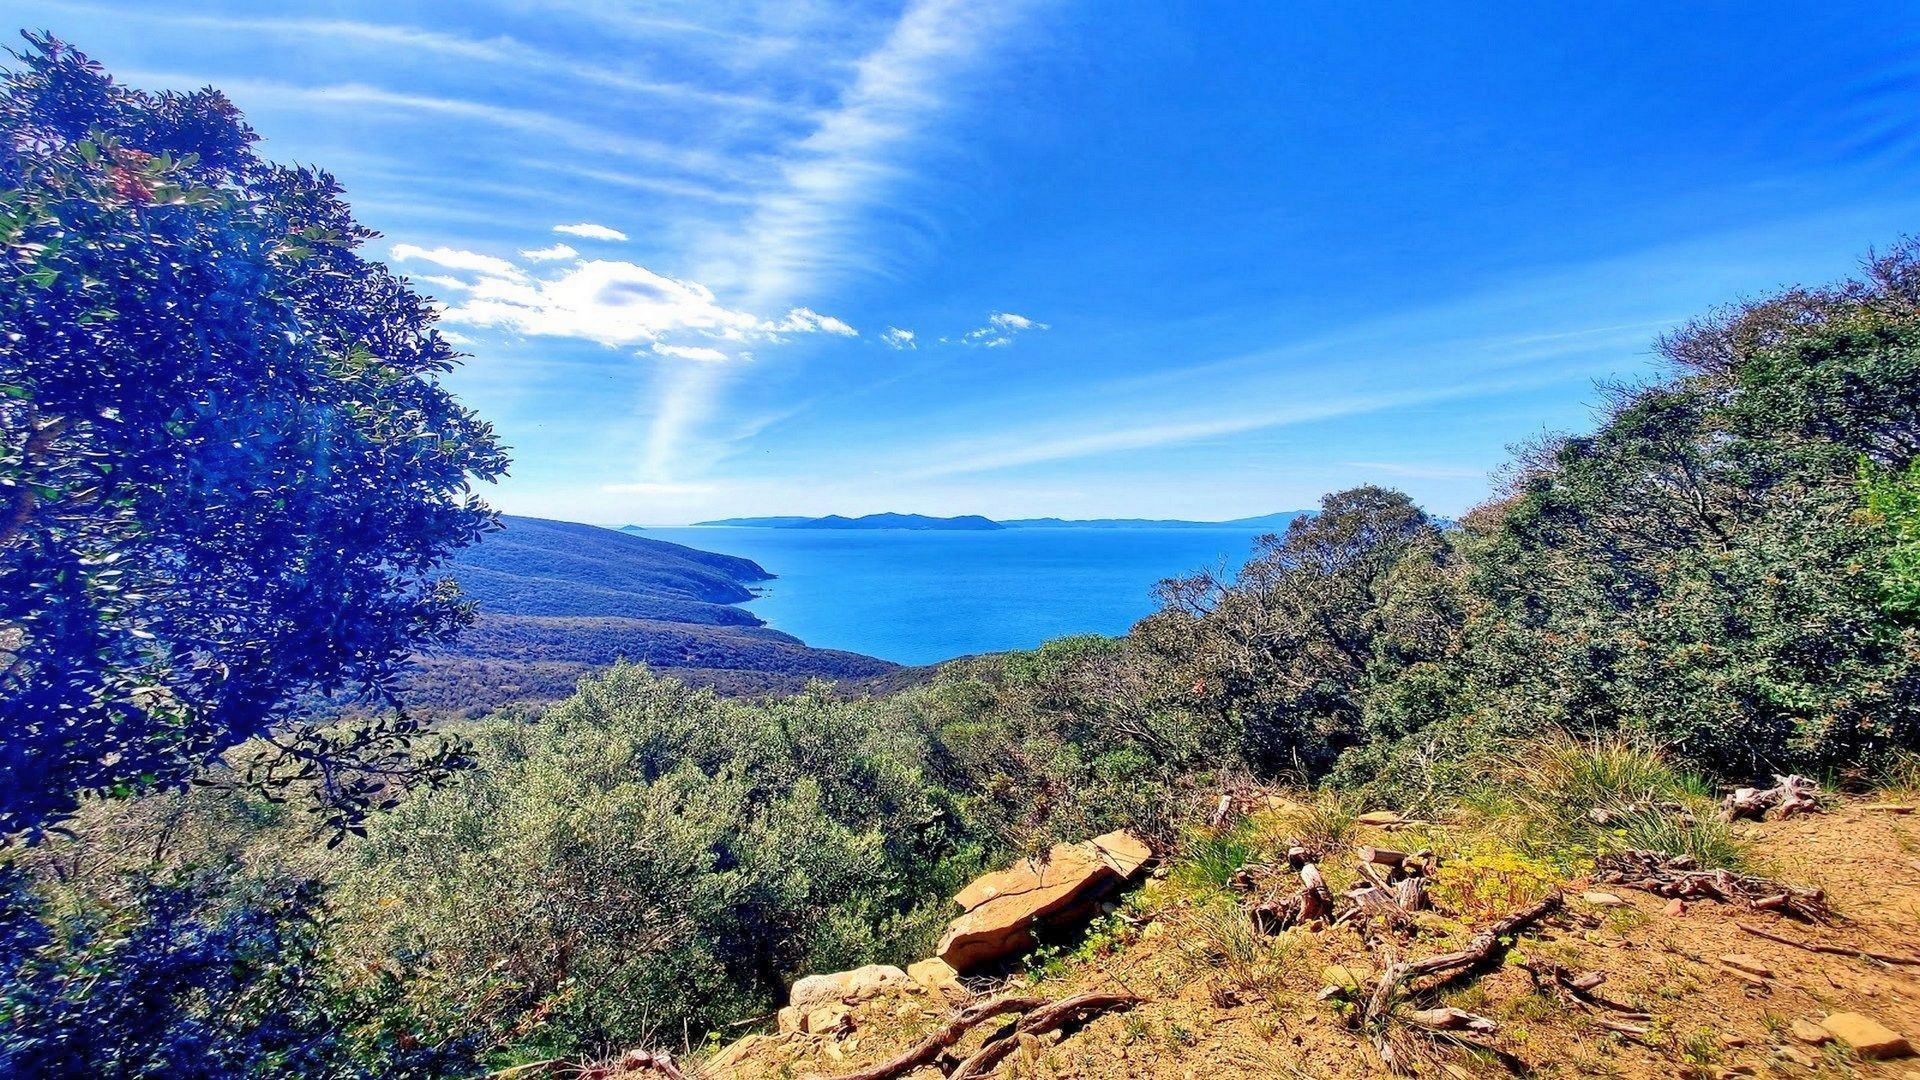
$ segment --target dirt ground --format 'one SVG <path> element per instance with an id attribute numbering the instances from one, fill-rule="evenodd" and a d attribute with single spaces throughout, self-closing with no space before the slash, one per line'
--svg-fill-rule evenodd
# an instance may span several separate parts
<path id="1" fill-rule="evenodd" d="M 1744 827 L 1772 878 L 1824 888 L 1838 917 L 1822 926 L 1733 905 L 1700 900 L 1677 914 L 1664 898 L 1623 888 L 1572 882 L 1564 909 L 1516 937 L 1499 960 L 1441 987 L 1422 984 L 1409 1007 L 1453 1006 L 1495 1021 L 1487 1034 L 1435 1035 L 1402 1023 L 1389 1025 L 1391 1044 L 1418 1076 L 1797 1077 L 1890 1077 L 1920 1080 L 1920 1056 L 1867 1060 L 1836 1040 L 1817 1041 L 1817 1023 L 1835 1013 L 1860 1013 L 1920 1046 L 1920 966 L 1804 950 L 1745 932 L 1743 923 L 1799 940 L 1920 960 L 1920 816 L 1856 800 L 1822 814 Z M 1167 881 L 1149 882 L 1105 937 L 1028 975 L 977 989 L 979 997 L 1014 991 L 1057 999 L 1090 991 L 1123 991 L 1143 999 L 1128 1011 L 1106 1013 L 1063 1035 L 1025 1037 L 994 1075 L 1013 1080 L 1057 1078 L 1218 1080 L 1379 1076 L 1387 1072 L 1371 1041 L 1350 1022 L 1359 994 L 1320 996 L 1340 965 L 1361 984 L 1387 962 L 1430 955 L 1457 945 L 1496 906 L 1504 880 L 1497 869 L 1465 867 L 1453 887 L 1485 906 L 1447 918 L 1446 890 L 1436 890 L 1442 913 L 1385 944 L 1375 933 L 1373 949 L 1353 925 L 1250 942 L 1220 932 L 1218 919 Z M 747 1080 L 839 1076 L 894 1056 L 941 1023 L 960 1002 L 916 990 L 859 1003 L 842 1034 L 752 1035 L 709 1059 L 702 1075 Z M 1594 996 L 1650 1018 L 1576 1004 L 1550 990 L 1537 990 L 1526 962 L 1605 974 Z M 955 1049 L 961 1057 L 1001 1028 L 998 1021 L 982 1024 Z M 943 1072 L 929 1065 L 906 1075 L 916 1080 L 939 1080 Z M 1363 832 L 1357 842 L 1393 842 L 1383 834 Z M 1587 897 L 1602 889 L 1624 903 Z"/>

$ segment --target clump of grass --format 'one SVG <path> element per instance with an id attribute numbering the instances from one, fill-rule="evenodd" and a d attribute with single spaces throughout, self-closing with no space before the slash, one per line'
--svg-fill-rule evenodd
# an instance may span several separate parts
<path id="1" fill-rule="evenodd" d="M 1617 736 L 1584 741 L 1563 733 L 1537 740 L 1511 756 L 1490 790 L 1476 800 L 1483 812 L 1517 822 L 1523 848 L 1559 859 L 1632 848 L 1692 856 L 1702 867 L 1738 867 L 1746 854 L 1729 827 L 1715 816 L 1710 784 L 1673 766 L 1656 750 Z"/>
<path id="2" fill-rule="evenodd" d="M 1349 845 L 1354 837 L 1357 818 L 1362 811 L 1360 804 L 1351 795 L 1336 789 L 1323 787 L 1315 792 L 1290 823 L 1297 830 L 1298 838 L 1305 845 L 1327 851 L 1332 851 Z"/>
<path id="3" fill-rule="evenodd" d="M 1890 755 L 1886 762 L 1878 771 L 1876 786 L 1890 795 L 1907 798 L 1920 797 L 1920 752 L 1897 750 Z"/>
<path id="4" fill-rule="evenodd" d="M 1225 889 L 1233 874 L 1251 862 L 1259 861 L 1263 854 L 1263 847 L 1254 826 L 1250 822 L 1242 821 L 1223 831 L 1197 831 L 1188 835 L 1171 875 L 1174 885 L 1188 892 L 1211 892 Z"/>
<path id="5" fill-rule="evenodd" d="M 1177 946 L 1190 967 L 1211 972 L 1232 988 L 1262 993 L 1270 998 L 1278 993 L 1286 981 L 1286 973 L 1297 963 L 1299 946 L 1292 934 L 1268 935 L 1261 931 L 1242 907 L 1229 901 L 1198 905 L 1184 918 Z"/>

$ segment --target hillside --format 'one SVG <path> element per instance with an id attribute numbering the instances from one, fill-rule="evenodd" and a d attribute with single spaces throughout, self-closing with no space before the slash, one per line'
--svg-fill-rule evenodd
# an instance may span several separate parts
<path id="1" fill-rule="evenodd" d="M 899 665 L 858 654 L 813 648 L 772 628 L 738 604 L 753 598 L 752 586 L 773 577 L 753 561 L 584 524 L 506 515 L 502 528 L 450 560 L 447 569 L 479 608 L 479 619 L 450 648 L 421 655 L 406 682 L 406 699 L 423 709 L 476 715 L 508 703 L 551 701 L 567 696 L 582 675 L 624 658 L 667 671 L 686 681 L 732 693 L 790 692 L 812 679 L 875 680 L 901 672 Z"/>
<path id="2" fill-rule="evenodd" d="M 1476 822 L 1363 824 L 1277 795 L 1243 822 L 1172 860 L 1087 934 L 1040 949 L 1009 975 L 953 980 L 936 960 L 912 966 L 913 976 L 890 984 L 868 974 L 867 987 L 794 1018 L 787 1033 L 749 1035 L 706 1059 L 699 1075 L 728 1080 L 814 1076 L 931 1079 L 1004 1037 L 1003 1077 L 1211 1080 L 1371 1077 L 1400 1074 L 1457 1078 L 1510 1075 L 1644 1077 L 1720 1080 L 1749 1076 L 1913 1078 L 1920 1027 L 1920 955 L 1911 932 L 1920 902 L 1920 825 L 1909 804 L 1834 799 L 1825 812 L 1744 826 L 1739 837 L 1763 872 L 1826 889 L 1824 898 L 1782 915 L 1760 897 L 1671 899 L 1585 870 L 1563 879 L 1540 860 L 1488 846 Z M 1404 922 L 1382 913 L 1270 933 L 1240 912 L 1293 892 L 1296 873 L 1253 861 L 1261 837 L 1288 838 L 1318 852 L 1342 909 L 1353 902 L 1339 891 L 1356 879 L 1354 855 L 1431 848 L 1443 856 L 1427 881 L 1428 907 Z M 1511 912 L 1546 909 L 1507 935 L 1486 938 L 1488 958 L 1403 984 L 1368 1021 L 1383 962 L 1421 963 L 1476 944 L 1475 934 Z M 1003 1016 L 965 1031 L 938 1058 L 945 1066 L 882 1068 L 955 1019 L 991 1014 Z M 1064 1024 L 1045 1025 L 1046 1002 L 1091 1001 Z"/>

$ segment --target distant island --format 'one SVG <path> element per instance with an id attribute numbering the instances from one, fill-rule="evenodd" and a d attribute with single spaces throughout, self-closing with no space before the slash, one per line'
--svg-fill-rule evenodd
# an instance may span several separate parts
<path id="1" fill-rule="evenodd" d="M 1033 518 L 998 521 L 979 515 L 940 517 L 916 514 L 882 513 L 851 517 L 836 514 L 823 517 L 779 516 L 726 518 L 693 523 L 697 527 L 870 530 L 887 529 L 965 531 L 1048 528 L 1164 530 L 1171 529 L 1249 529 L 1280 532 L 1309 511 L 1288 511 L 1223 521 L 1198 521 L 1171 519 L 1114 518 L 1092 519 Z M 639 531 L 638 526 L 626 526 L 626 530 Z"/>

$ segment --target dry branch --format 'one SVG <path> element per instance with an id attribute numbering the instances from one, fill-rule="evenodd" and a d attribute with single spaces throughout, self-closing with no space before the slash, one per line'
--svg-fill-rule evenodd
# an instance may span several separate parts
<path id="1" fill-rule="evenodd" d="M 623 1055 L 619 1061 L 619 1067 L 621 1072 L 634 1072 L 645 1071 L 655 1073 L 667 1080 L 686 1080 L 686 1076 L 666 1053 L 632 1050 Z"/>
<path id="2" fill-rule="evenodd" d="M 1631 850 L 1601 855 L 1596 861 L 1595 882 L 1633 888 L 1670 898 L 1696 899 L 1704 897 L 1725 902 L 1743 902 L 1754 908 L 1801 915 L 1815 921 L 1826 921 L 1832 914 L 1821 890 L 1796 886 L 1757 876 L 1741 874 L 1723 869 L 1701 870 L 1689 856 L 1673 856 L 1651 851 Z"/>
<path id="3" fill-rule="evenodd" d="M 1406 1015 L 1409 1022 L 1429 1030 L 1450 1031 L 1470 1031 L 1488 1033 L 1498 1030 L 1498 1025 L 1491 1019 L 1451 1007 L 1442 1007 L 1428 1010 L 1416 1010 Z"/>
<path id="4" fill-rule="evenodd" d="M 891 1080 L 930 1063 L 944 1050 L 958 1042 L 974 1027 L 997 1016 L 1015 1012 L 1025 1013 L 1045 1005 L 1045 998 L 1024 996 L 1005 996 L 970 1006 L 959 1013 L 950 1021 L 898 1056 L 855 1073 L 844 1074 L 835 1080 Z"/>
<path id="5" fill-rule="evenodd" d="M 1488 960 L 1501 946 L 1500 940 L 1533 923 L 1559 908 L 1564 900 L 1556 890 L 1536 903 L 1504 917 L 1472 937 L 1464 948 L 1418 960 L 1395 963 L 1381 973 L 1364 1015 L 1367 1021 L 1376 1022 L 1384 1015 L 1391 1001 L 1394 990 L 1403 983 L 1419 977 L 1472 967 Z"/>
<path id="6" fill-rule="evenodd" d="M 1722 820 L 1730 822 L 1742 817 L 1763 818 L 1769 816 L 1784 818 L 1797 813 L 1817 812 L 1819 808 L 1817 797 L 1818 787 L 1814 780 L 1798 775 L 1776 775 L 1775 786 L 1768 788 L 1741 787 L 1725 798 L 1720 814 Z"/>
<path id="7" fill-rule="evenodd" d="M 1061 1000 L 1037 1009 L 1021 1019 L 1013 1031 L 989 1042 L 963 1061 L 949 1076 L 949 1080 L 968 1080 L 985 1075 L 1017 1047 L 1020 1035 L 1036 1036 L 1054 1030 L 1075 1019 L 1084 1019 L 1109 1010 L 1130 1008 L 1142 999 L 1129 994 L 1107 993 L 1089 993 Z"/>
<path id="8" fill-rule="evenodd" d="M 1877 952 L 1860 948 L 1797 940 L 1744 923 L 1736 922 L 1736 926 L 1744 932 L 1772 941 L 1812 952 L 1869 959 L 1893 965 L 1909 965 L 1920 966 L 1920 956 L 1907 956 Z"/>

